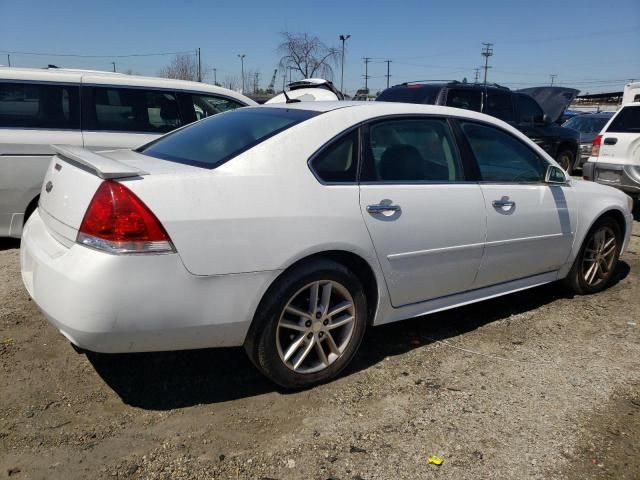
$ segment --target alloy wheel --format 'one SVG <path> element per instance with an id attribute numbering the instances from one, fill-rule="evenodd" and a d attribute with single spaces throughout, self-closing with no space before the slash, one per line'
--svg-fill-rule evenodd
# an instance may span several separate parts
<path id="1" fill-rule="evenodd" d="M 594 287 L 607 280 L 614 266 L 614 261 L 616 257 L 617 245 L 618 241 L 614 231 L 609 226 L 603 226 L 595 231 L 589 240 L 585 248 L 582 261 L 582 275 L 585 282 L 589 287 Z"/>
<path id="2" fill-rule="evenodd" d="M 346 287 L 335 281 L 329 280 L 319 280 L 311 283 L 299 290 L 289 299 L 280 315 L 276 332 L 276 341 L 278 353 L 282 362 L 290 369 L 298 373 L 316 373 L 326 368 L 342 356 L 353 336 L 356 317 L 354 300 Z"/>

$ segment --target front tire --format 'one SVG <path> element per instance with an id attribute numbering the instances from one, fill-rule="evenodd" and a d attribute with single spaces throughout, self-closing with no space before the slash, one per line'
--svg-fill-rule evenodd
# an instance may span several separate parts
<path id="1" fill-rule="evenodd" d="M 286 388 L 305 388 L 325 382 L 334 378 L 349 364 L 358 349 L 365 331 L 367 306 L 364 290 L 357 276 L 344 266 L 331 260 L 321 259 L 295 267 L 279 278 L 269 290 L 257 310 L 252 328 L 245 343 L 245 348 L 251 360 L 263 374 L 279 385 Z"/>
<path id="2" fill-rule="evenodd" d="M 565 284 L 577 294 L 592 294 L 603 290 L 610 284 L 620 253 L 623 238 L 621 230 L 617 222 L 612 217 L 604 217 L 595 222 L 589 231 L 569 273 L 565 280 Z"/>

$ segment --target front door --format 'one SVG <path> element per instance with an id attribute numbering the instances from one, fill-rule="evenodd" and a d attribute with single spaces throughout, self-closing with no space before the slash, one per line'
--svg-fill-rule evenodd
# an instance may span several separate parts
<path id="1" fill-rule="evenodd" d="M 501 129 L 484 124 L 469 122 L 460 122 L 461 127 L 468 141 L 479 168 L 481 179 L 481 185 L 487 212 L 487 236 L 482 264 L 474 288 L 482 287 L 558 270 L 567 260 L 572 246 L 575 229 L 575 204 L 571 186 L 545 184 L 544 177 L 549 163 L 521 140 Z"/>
<path id="2" fill-rule="evenodd" d="M 478 183 L 466 182 L 458 153 L 448 122 L 444 119 L 424 116 L 416 118 L 397 118 L 377 122 L 365 129 L 360 190 L 361 211 L 371 237 L 384 273 L 393 306 L 398 307 L 467 290 L 473 283 L 481 261 L 485 233 L 486 213 L 481 191 Z"/>

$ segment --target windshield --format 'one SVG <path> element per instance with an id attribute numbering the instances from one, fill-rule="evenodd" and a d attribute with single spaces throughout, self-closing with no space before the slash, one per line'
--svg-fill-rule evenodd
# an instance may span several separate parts
<path id="1" fill-rule="evenodd" d="M 565 122 L 562 126 L 568 128 L 576 130 L 582 133 L 599 133 L 610 118 L 605 117 L 583 116 L 576 116 Z"/>
<path id="2" fill-rule="evenodd" d="M 212 169 L 260 143 L 268 138 L 318 114 L 318 112 L 280 108 L 257 108 L 240 109 L 212 116 L 162 137 L 155 141 L 142 147 L 138 151 L 146 155 L 179 163 Z"/>
<path id="3" fill-rule="evenodd" d="M 376 101 L 398 102 L 411 103 L 435 104 L 440 87 L 435 86 L 413 85 L 401 86 L 389 88 L 381 93 L 376 99 Z"/>

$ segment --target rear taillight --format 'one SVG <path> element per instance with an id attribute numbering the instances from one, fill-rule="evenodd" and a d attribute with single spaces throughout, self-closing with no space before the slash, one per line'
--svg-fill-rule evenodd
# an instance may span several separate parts
<path id="1" fill-rule="evenodd" d="M 594 157 L 598 157 L 599 155 L 600 147 L 602 139 L 602 135 L 597 135 L 593 141 L 592 143 L 591 156 Z"/>
<path id="2" fill-rule="evenodd" d="M 157 218 L 141 200 L 130 190 L 122 184 L 114 181 L 105 181 L 98 188 L 85 214 L 78 233 L 77 242 L 86 246 L 116 254 L 163 253 L 176 251 L 166 231 Z"/>

